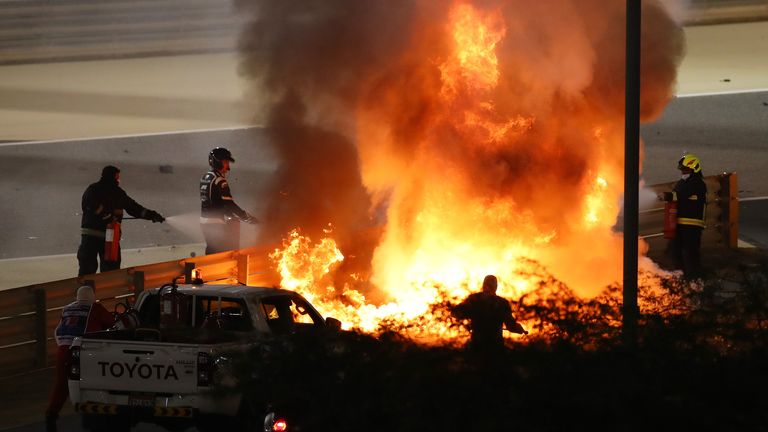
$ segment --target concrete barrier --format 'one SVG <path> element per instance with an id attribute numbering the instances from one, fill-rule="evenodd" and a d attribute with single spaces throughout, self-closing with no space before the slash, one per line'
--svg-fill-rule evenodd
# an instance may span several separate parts
<path id="1" fill-rule="evenodd" d="M 692 0 L 685 25 L 707 25 L 740 22 L 768 20 L 768 3 L 764 0 Z"/>

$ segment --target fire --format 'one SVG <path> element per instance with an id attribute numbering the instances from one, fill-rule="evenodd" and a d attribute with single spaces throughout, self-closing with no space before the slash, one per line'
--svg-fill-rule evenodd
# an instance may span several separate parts
<path id="1" fill-rule="evenodd" d="M 347 265 L 343 244 L 355 241 L 328 231 L 323 238 L 311 239 L 294 229 L 271 256 L 282 279 L 282 286 L 302 293 L 325 314 L 339 319 L 347 326 L 375 332 L 383 322 L 406 328 L 408 333 L 425 339 L 452 340 L 464 334 L 447 324 L 445 304 L 455 304 L 479 289 L 483 276 L 494 273 L 499 279 L 499 295 L 513 299 L 533 290 L 542 281 L 529 274 L 534 260 L 581 295 L 591 296 L 622 277 L 622 235 L 613 231 L 623 189 L 623 117 L 611 92 L 600 93 L 598 79 L 615 86 L 616 65 L 600 65 L 610 55 L 595 55 L 612 33 L 603 28 L 621 20 L 599 18 L 599 27 L 586 21 L 597 18 L 568 0 L 557 1 L 563 8 L 530 5 L 534 12 L 518 10 L 524 2 L 454 0 L 448 10 L 429 6 L 430 2 L 414 2 L 414 9 L 425 8 L 402 39 L 403 49 L 394 53 L 383 49 L 385 61 L 355 69 L 364 71 L 354 84 L 334 82 L 337 73 L 318 73 L 334 85 L 317 85 L 309 70 L 291 68 L 292 62 L 282 63 L 291 73 L 270 75 L 271 82 L 285 81 L 286 94 L 302 88 L 309 109 L 303 121 L 327 127 L 356 143 L 361 182 L 372 201 L 372 211 L 382 233 L 371 258 L 369 275 L 352 274 L 341 284 L 333 276 Z M 312 13 L 301 18 L 275 21 L 311 27 Z M 308 162 L 303 156 L 295 159 L 303 172 Z M 362 50 L 339 51 L 344 59 Z M 613 2 L 606 10 L 623 13 Z M 322 27 L 315 37 L 333 29 Z M 360 62 L 376 61 L 375 55 Z M 288 31 L 290 39 L 301 35 Z M 334 38 L 331 47 L 344 38 Z M 373 36 L 373 47 L 381 41 Z"/>
<path id="2" fill-rule="evenodd" d="M 417 317 L 425 312 L 424 306 L 435 300 L 439 295 L 438 290 L 434 289 L 421 299 L 400 305 L 394 302 L 376 306 L 369 303 L 363 294 L 347 287 L 338 292 L 336 288 L 328 284 L 326 277 L 333 266 L 343 261 L 344 257 L 331 238 L 326 237 L 315 243 L 308 237 L 301 235 L 297 230 L 293 230 L 283 243 L 282 248 L 277 249 L 269 256 L 276 264 L 282 278 L 282 286 L 300 293 L 328 316 L 333 316 L 341 320 L 347 328 L 353 327 L 371 332 L 377 330 L 381 321 L 386 319 L 406 322 Z M 439 333 L 452 332 L 447 328 L 437 329 Z M 453 336 L 459 336 L 453 331 Z"/>
<path id="3" fill-rule="evenodd" d="M 588 226 L 592 226 L 596 224 L 600 221 L 600 216 L 605 214 L 604 208 L 605 192 L 608 185 L 607 181 L 598 175 L 595 180 L 593 189 L 587 196 L 585 200 L 585 205 L 586 207 L 584 215 L 584 221 Z"/>
<path id="4" fill-rule="evenodd" d="M 452 34 L 455 45 L 454 53 L 451 59 L 440 66 L 441 75 L 443 83 L 442 95 L 446 98 L 453 98 L 463 86 L 468 85 L 474 90 L 481 91 L 486 91 L 494 89 L 499 81 L 498 59 L 495 54 L 496 45 L 504 37 L 505 29 L 502 22 L 498 16 L 482 16 L 471 5 L 459 3 L 452 8 L 450 15 Z"/>
<path id="5" fill-rule="evenodd" d="M 326 237 L 317 245 L 312 245 L 310 239 L 299 234 L 298 230 L 293 230 L 283 245 L 283 249 L 274 252 L 269 256 L 278 262 L 278 271 L 281 276 L 281 284 L 285 289 L 296 290 L 307 287 L 333 290 L 333 286 L 319 287 L 319 286 L 334 264 L 343 261 L 344 257 L 332 239 Z M 311 301 L 315 298 L 313 293 L 304 291 L 305 296 Z"/>
<path id="6" fill-rule="evenodd" d="M 315 243 L 308 237 L 301 235 L 297 230 L 293 230 L 283 243 L 282 247 L 275 250 L 269 257 L 275 262 L 282 277 L 282 286 L 300 293 L 317 307 L 325 316 L 332 316 L 342 321 L 345 328 L 354 328 L 369 332 L 374 332 L 380 329 L 381 323 L 387 321 L 395 325 L 404 327 L 404 333 L 426 340 L 461 340 L 464 336 L 460 330 L 451 327 L 443 314 L 448 312 L 432 312 L 429 306 L 440 301 L 450 301 L 454 302 L 468 294 L 466 288 L 454 291 L 433 282 L 431 286 L 423 285 L 405 296 L 394 301 L 378 305 L 370 304 L 363 294 L 348 287 L 338 290 L 329 284 L 326 277 L 334 266 L 343 261 L 344 257 L 331 238 L 326 237 Z M 513 289 L 526 290 L 528 281 L 519 280 Z M 455 280 L 460 281 L 467 276 L 459 274 Z"/>
<path id="7" fill-rule="evenodd" d="M 440 93 L 443 105 L 454 108 L 450 119 L 460 119 L 465 133 L 474 135 L 475 142 L 491 145 L 502 143 L 512 132 L 530 130 L 534 123 L 534 118 L 518 115 L 513 118 L 505 118 L 497 113 L 494 104 L 488 96 L 497 88 L 500 76 L 498 59 L 495 53 L 495 49 L 506 33 L 503 21 L 498 13 L 483 15 L 469 4 L 459 3 L 453 7 L 449 15 L 454 51 L 440 66 L 442 85 Z"/>
<path id="8" fill-rule="evenodd" d="M 328 236 L 316 244 L 293 230 L 281 249 L 272 254 L 277 263 L 284 287 L 299 291 L 326 313 L 335 316 L 350 326 L 373 332 L 383 320 L 408 323 L 418 318 L 422 324 L 409 330 L 422 336 L 455 338 L 460 335 L 442 320 L 431 316 L 430 306 L 440 302 L 457 302 L 476 290 L 485 275 L 494 274 L 501 276 L 500 295 L 518 296 L 528 290 L 531 282 L 511 276 L 518 270 L 518 258 L 535 256 L 535 249 L 551 242 L 557 235 L 555 230 L 542 231 L 531 221 L 532 215 L 519 212 L 512 201 L 501 198 L 472 196 L 471 179 L 464 178 L 451 166 L 442 166 L 440 171 L 455 174 L 429 180 L 443 182 L 443 187 L 424 191 L 409 217 L 407 227 L 398 211 L 406 202 L 395 198 L 384 239 L 376 253 L 374 266 L 377 270 L 373 282 L 387 293 L 391 301 L 380 305 L 371 305 L 362 294 L 348 287 L 332 287 L 322 280 L 333 266 L 345 258 Z M 494 149 L 505 145 L 533 127 L 536 119 L 521 115 L 505 116 L 496 110 L 490 98 L 498 85 L 500 74 L 495 50 L 505 33 L 503 21 L 497 13 L 482 13 L 469 4 L 458 3 L 451 9 L 449 29 L 454 48 L 439 67 L 443 84 L 439 94 L 444 111 L 437 120 L 445 125 L 459 118 L 455 131 L 469 145 Z"/>

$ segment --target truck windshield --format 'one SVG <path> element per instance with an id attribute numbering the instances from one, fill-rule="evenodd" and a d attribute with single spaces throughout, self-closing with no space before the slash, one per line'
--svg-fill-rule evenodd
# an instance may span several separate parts
<path id="1" fill-rule="evenodd" d="M 182 313 L 186 318 L 184 326 L 192 327 L 193 322 L 195 328 L 204 328 L 238 331 L 249 331 L 253 328 L 250 316 L 244 300 L 237 298 L 221 298 L 213 296 L 194 296 L 194 310 L 191 301 L 186 303 L 186 310 Z M 158 295 L 151 295 L 145 299 L 140 311 L 140 322 L 143 327 L 158 327 L 160 322 L 160 300 Z M 194 312 L 194 320 L 191 318 Z"/>
<path id="2" fill-rule="evenodd" d="M 260 301 L 260 305 L 271 331 L 277 334 L 283 334 L 288 333 L 294 330 L 298 327 L 304 327 L 323 326 L 324 322 L 321 316 L 310 307 L 307 302 L 300 298 L 283 295 L 263 298 Z"/>
<path id="3" fill-rule="evenodd" d="M 240 331 L 248 331 L 252 330 L 252 323 L 246 305 L 242 299 L 236 298 L 227 298 L 196 296 L 195 313 L 195 326 L 208 328 L 215 327 L 223 330 Z"/>

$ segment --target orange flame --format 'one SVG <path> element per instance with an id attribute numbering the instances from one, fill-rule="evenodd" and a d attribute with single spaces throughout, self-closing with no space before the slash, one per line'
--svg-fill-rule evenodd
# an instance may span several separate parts
<path id="1" fill-rule="evenodd" d="M 301 292 L 325 314 L 339 318 L 346 326 L 374 332 L 384 321 L 402 324 L 412 336 L 435 340 L 453 340 L 464 337 L 432 306 L 446 302 L 455 303 L 478 289 L 485 274 L 495 274 L 499 279 L 499 295 L 509 298 L 531 291 L 539 281 L 523 276 L 527 258 L 538 261 L 582 294 L 594 293 L 621 276 L 621 235 L 612 232 L 621 193 L 622 160 L 607 151 L 622 139 L 620 129 L 583 108 L 583 104 L 573 100 L 561 113 L 531 108 L 531 104 L 515 103 L 518 98 L 532 99 L 511 90 L 533 91 L 555 85 L 527 74 L 524 79 L 516 77 L 506 16 L 499 10 L 484 10 L 466 1 L 455 1 L 447 15 L 448 23 L 441 36 L 445 48 L 429 55 L 408 57 L 403 62 L 424 61 L 413 80 L 422 87 L 415 89 L 421 98 L 420 122 L 406 138 L 395 133 L 395 124 L 403 121 L 399 107 L 416 97 L 395 84 L 381 93 L 386 96 L 373 102 L 362 101 L 357 108 L 356 131 L 360 149 L 363 180 L 376 201 L 386 203 L 386 226 L 373 258 L 371 283 L 386 294 L 386 300 L 374 304 L 352 286 L 334 286 L 330 276 L 345 257 L 330 236 L 316 243 L 293 230 L 281 249 L 270 255 L 277 264 L 284 287 Z M 516 170 L 530 170 L 529 164 L 540 168 L 540 178 L 516 179 Z M 407 140 L 414 145 L 407 151 L 386 151 L 400 148 L 397 140 Z M 558 94 L 556 89 L 542 93 L 542 99 Z"/>
<path id="2" fill-rule="evenodd" d="M 445 317 L 430 310 L 429 306 L 440 301 L 457 301 L 458 297 L 467 295 L 467 291 L 451 292 L 439 286 L 425 286 L 407 298 L 378 305 L 370 304 L 363 294 L 348 287 L 338 290 L 326 282 L 326 278 L 332 268 L 343 260 L 343 256 L 333 240 L 327 236 L 315 244 L 309 237 L 300 235 L 298 230 L 293 230 L 283 243 L 282 248 L 276 250 L 269 256 L 276 264 L 282 278 L 282 286 L 300 293 L 317 307 L 326 316 L 332 316 L 342 321 L 344 328 L 354 328 L 369 332 L 376 332 L 384 321 L 407 327 L 403 332 L 424 341 L 436 341 L 460 340 L 465 337 L 458 329 L 451 327 Z M 419 321 L 421 325 L 413 326 L 407 324 Z"/>
<path id="3" fill-rule="evenodd" d="M 496 87 L 499 79 L 498 60 L 495 54 L 495 48 L 504 36 L 505 32 L 502 21 L 496 16 L 481 16 L 471 5 L 459 3 L 452 8 L 450 15 L 452 34 L 455 45 L 454 53 L 451 59 L 440 66 L 441 75 L 443 84 L 442 95 L 446 98 L 452 98 L 466 86 L 475 91 L 489 91 Z"/>
<path id="4" fill-rule="evenodd" d="M 326 237 L 317 245 L 312 245 L 310 239 L 299 234 L 296 229 L 290 233 L 288 238 L 283 245 L 283 249 L 274 251 L 269 257 L 278 262 L 278 271 L 281 276 L 281 286 L 287 289 L 299 291 L 312 302 L 315 295 L 309 288 L 333 290 L 333 286 L 319 287 L 334 264 L 343 261 L 344 257 L 332 239 Z"/>

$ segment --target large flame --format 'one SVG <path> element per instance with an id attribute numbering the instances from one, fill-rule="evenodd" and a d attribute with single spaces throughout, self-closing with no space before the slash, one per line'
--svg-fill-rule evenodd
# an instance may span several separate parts
<path id="1" fill-rule="evenodd" d="M 455 292 L 450 292 L 438 285 L 418 287 L 405 298 L 376 305 L 370 303 L 363 294 L 349 287 L 338 289 L 330 284 L 327 276 L 334 265 L 343 261 L 344 257 L 332 239 L 327 236 L 316 243 L 294 229 L 281 247 L 269 255 L 275 262 L 282 279 L 282 287 L 300 292 L 323 313 L 341 320 L 346 328 L 354 328 L 369 332 L 380 330 L 382 323 L 386 322 L 400 328 L 406 333 L 426 341 L 463 339 L 461 332 L 450 324 L 440 312 L 431 311 L 430 306 L 441 301 L 456 301 L 458 297 L 467 294 L 462 290 Z"/>
<path id="2" fill-rule="evenodd" d="M 302 292 L 326 314 L 337 317 L 350 326 L 374 332 L 382 322 L 401 323 L 416 335 L 445 340 L 459 336 L 433 305 L 457 302 L 478 289 L 485 274 L 496 274 L 500 280 L 499 295 L 515 298 L 533 289 L 539 281 L 525 274 L 531 259 L 538 262 L 581 295 L 592 295 L 620 278 L 622 270 L 622 237 L 612 229 L 619 211 L 623 182 L 623 103 L 612 91 L 617 86 L 597 81 L 616 72 L 614 64 L 623 56 L 604 54 L 598 59 L 596 47 L 614 43 L 603 18 L 589 15 L 604 5 L 601 1 L 583 9 L 569 0 L 558 0 L 559 8 L 530 5 L 531 12 L 518 17 L 525 2 L 455 0 L 447 11 L 428 9 L 400 41 L 406 48 L 389 54 L 375 67 L 358 66 L 366 72 L 354 85 L 311 86 L 301 77 L 286 84 L 291 94 L 306 85 L 305 95 L 316 97 L 319 114 L 305 115 L 301 121 L 331 124 L 357 144 L 361 179 L 383 224 L 381 237 L 373 253 L 370 275 L 351 273 L 343 284 L 332 274 L 344 264 L 345 256 L 330 230 L 315 240 L 294 230 L 273 255 L 284 287 Z M 371 283 L 379 294 L 374 303 L 357 287 Z M 619 17 L 624 13 L 614 0 L 607 9 Z M 293 71 L 294 76 L 302 77 L 303 70 Z M 347 234 L 344 244 L 354 244 Z M 415 10 L 428 2 L 416 2 Z M 670 85 L 672 74 L 661 87 Z M 341 103 L 329 103 L 335 96 Z"/>

